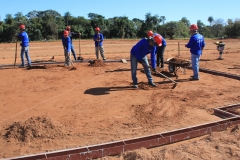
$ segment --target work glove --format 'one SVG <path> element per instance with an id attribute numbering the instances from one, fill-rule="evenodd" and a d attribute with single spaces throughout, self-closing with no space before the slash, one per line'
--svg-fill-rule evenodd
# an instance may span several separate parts
<path id="1" fill-rule="evenodd" d="M 138 60 L 138 63 L 142 64 L 144 62 L 142 60 Z"/>

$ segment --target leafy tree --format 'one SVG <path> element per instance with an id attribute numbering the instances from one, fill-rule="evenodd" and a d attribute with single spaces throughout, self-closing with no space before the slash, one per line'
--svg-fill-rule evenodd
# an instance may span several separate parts
<path id="1" fill-rule="evenodd" d="M 165 30 L 167 37 L 168 35 L 170 39 L 173 39 L 174 38 L 174 34 L 176 33 L 178 26 L 177 22 L 175 21 L 171 21 L 167 23 L 166 24 Z"/>
<path id="2" fill-rule="evenodd" d="M 212 34 L 213 32 L 214 37 L 220 37 L 224 36 L 224 27 L 225 23 L 223 19 L 219 18 L 220 19 L 216 19 L 213 23 L 212 30 Z"/>
<path id="3" fill-rule="evenodd" d="M 236 19 L 235 22 L 230 23 L 230 25 L 226 26 L 225 28 L 225 32 L 224 32 L 228 37 L 232 38 L 236 38 L 240 37 L 240 20 L 238 19 Z M 229 24 L 229 22 L 227 23 Z"/>
<path id="4" fill-rule="evenodd" d="M 138 31 L 139 31 L 141 27 L 144 22 L 144 21 L 137 18 L 135 18 L 131 21 L 133 22 L 133 26 L 137 32 Z"/>
<path id="5" fill-rule="evenodd" d="M 180 21 L 178 22 L 177 23 L 177 29 L 175 31 L 174 37 L 179 38 L 183 38 L 188 37 L 189 33 L 189 27 L 187 26 L 186 25 L 184 22 Z"/>
<path id="6" fill-rule="evenodd" d="M 190 22 L 186 17 L 182 17 L 183 18 L 179 21 L 183 22 L 188 28 L 190 26 Z"/>
<path id="7" fill-rule="evenodd" d="M 147 13 L 145 16 L 145 22 L 148 27 L 149 30 L 153 30 L 152 17 L 151 13 Z"/>
<path id="8" fill-rule="evenodd" d="M 197 20 L 197 24 L 199 33 L 202 33 L 203 29 L 205 26 L 202 21 L 201 23 L 201 20 Z"/>

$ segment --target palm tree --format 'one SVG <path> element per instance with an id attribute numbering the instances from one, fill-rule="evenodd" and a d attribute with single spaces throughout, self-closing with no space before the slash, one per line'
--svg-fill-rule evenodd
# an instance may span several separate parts
<path id="1" fill-rule="evenodd" d="M 165 16 L 161 16 L 160 18 L 162 23 L 163 23 L 164 26 L 164 24 L 166 19 Z"/>
<path id="2" fill-rule="evenodd" d="M 154 15 L 152 18 L 152 22 L 153 26 L 152 30 L 154 30 L 154 27 L 157 28 L 157 26 L 160 22 L 161 20 L 158 15 Z"/>
<path id="3" fill-rule="evenodd" d="M 212 25 L 212 23 L 214 20 L 212 16 L 210 16 L 209 18 L 208 16 L 208 21 L 210 24 L 211 27 Z"/>
<path id="4" fill-rule="evenodd" d="M 70 12 L 66 12 L 64 16 L 65 21 L 67 26 L 68 26 L 68 22 L 71 16 Z"/>

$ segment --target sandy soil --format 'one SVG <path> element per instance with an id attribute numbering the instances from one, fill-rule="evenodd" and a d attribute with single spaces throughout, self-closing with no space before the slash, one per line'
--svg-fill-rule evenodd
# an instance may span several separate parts
<path id="1" fill-rule="evenodd" d="M 74 63 L 76 70 L 71 70 L 71 66 L 64 69 L 63 64 L 39 66 L 31 69 L 7 67 L 0 67 L 1 80 L 0 85 L 0 158 L 6 158 L 89 145 L 138 137 L 209 122 L 221 119 L 213 114 L 213 108 L 240 102 L 240 84 L 238 80 L 204 73 L 200 73 L 201 81 L 188 81 L 192 71 L 186 68 L 186 75 L 179 69 L 178 74 L 178 85 L 173 89 L 173 83 L 157 74 L 152 75 L 158 87 L 154 88 L 148 86 L 145 74 L 138 70 L 139 89 L 132 88 L 130 70 L 130 63 L 115 62 L 98 65 L 89 65 L 89 63 Z M 240 159 L 240 141 L 239 126 L 234 126 L 227 131 L 216 133 L 195 139 L 149 150 L 143 149 L 123 154 L 117 157 L 106 157 L 105 159 L 231 159 Z M 217 60 L 218 54 L 213 40 L 207 40 L 207 45 L 201 58 L 200 67 L 240 75 L 240 40 L 225 40 L 226 48 L 223 56 L 224 60 Z M 60 42 L 31 42 L 30 51 L 32 61 L 64 61 L 62 46 Z M 104 44 L 106 59 L 119 59 L 124 58 L 129 59 L 129 50 L 138 40 L 106 40 Z M 164 59 L 175 57 L 190 60 L 189 50 L 184 47 L 188 40 L 176 41 L 168 41 Z M 15 44 L 0 44 L 0 64 L 14 64 Z M 91 40 L 81 40 L 80 45 L 81 56 L 86 60 L 95 59 L 93 43 Z M 166 64 L 163 73 L 176 81 L 174 74 L 168 72 Z M 75 39 L 74 44 L 77 55 L 79 52 L 79 41 Z M 19 53 L 16 64 L 20 64 Z M 178 42 L 180 42 L 180 54 L 178 50 Z M 20 49 L 18 45 L 18 53 Z"/>

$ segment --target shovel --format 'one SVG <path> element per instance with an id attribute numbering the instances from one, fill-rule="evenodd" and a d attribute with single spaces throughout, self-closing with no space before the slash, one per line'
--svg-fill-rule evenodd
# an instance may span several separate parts
<path id="1" fill-rule="evenodd" d="M 175 84 L 174 85 L 172 88 L 175 88 L 177 84 L 177 82 L 168 77 L 160 72 L 156 71 L 157 73 L 164 77 L 168 79 Z M 151 68 L 151 67 L 144 63 L 141 64 L 149 68 L 150 70 Z"/>
<path id="2" fill-rule="evenodd" d="M 80 42 L 81 34 L 79 32 L 79 57 L 76 59 L 81 60 L 83 60 L 83 57 L 81 57 L 81 53 Z"/>
<path id="3" fill-rule="evenodd" d="M 73 67 L 69 69 L 71 70 L 76 70 L 76 67 L 75 69 L 74 65 L 72 61 L 70 62 L 72 66 Z"/>
<path id="4" fill-rule="evenodd" d="M 16 40 L 16 46 L 15 51 L 15 55 L 14 68 L 15 68 L 17 57 L 17 38 Z"/>

